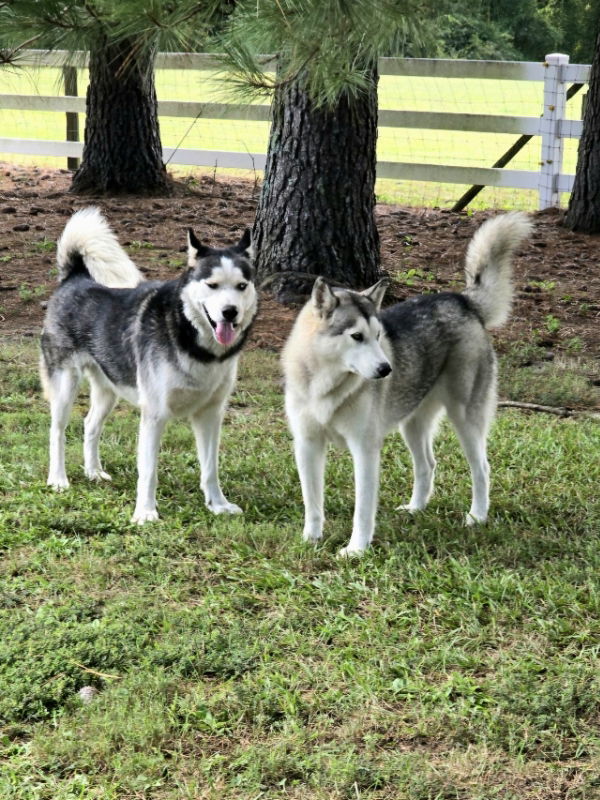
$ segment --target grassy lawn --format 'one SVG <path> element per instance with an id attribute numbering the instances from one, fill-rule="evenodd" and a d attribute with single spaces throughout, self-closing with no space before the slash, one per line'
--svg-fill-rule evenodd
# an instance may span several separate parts
<path id="1" fill-rule="evenodd" d="M 5 800 L 172 800 L 280 798 L 370 800 L 554 800 L 591 800 L 600 794 L 600 661 L 600 508 L 598 502 L 600 429 L 597 422 L 500 411 L 491 436 L 492 514 L 488 525 L 468 530 L 460 522 L 470 494 L 467 469 L 453 436 L 445 426 L 438 439 L 438 488 L 429 510 L 413 519 L 393 509 L 408 497 L 411 477 L 408 455 L 396 436 L 386 443 L 376 546 L 359 562 L 340 562 L 334 555 L 349 535 L 352 509 L 351 465 L 346 454 L 331 454 L 328 474 L 326 538 L 318 548 L 303 545 L 301 496 L 284 419 L 276 356 L 262 352 L 246 353 L 223 435 L 221 464 L 225 492 L 246 509 L 243 518 L 212 518 L 202 505 L 191 433 L 185 424 L 174 421 L 167 430 L 161 453 L 159 485 L 160 522 L 139 529 L 130 524 L 135 488 L 136 412 L 123 405 L 113 413 L 104 435 L 104 462 L 114 481 L 104 486 L 89 485 L 80 466 L 84 397 L 77 403 L 67 442 L 71 491 L 57 495 L 44 488 L 48 415 L 37 381 L 35 342 L 3 342 L 0 374 L 2 599 L 0 649 L 0 796 Z M 78 699 L 84 685 L 98 690 L 90 704 Z"/>
<path id="2" fill-rule="evenodd" d="M 379 90 L 380 108 L 512 115 L 538 117 L 543 109 L 542 84 L 537 82 L 463 79 L 413 78 L 381 76 Z M 389 128 L 379 128 L 378 160 L 489 167 L 515 142 L 517 135 Z M 268 139 L 268 123 L 201 119 L 191 125 L 192 119 L 163 117 L 160 121 L 163 146 L 265 153 Z M 208 102 L 241 102 L 232 96 L 225 83 L 210 72 L 158 70 L 156 74 L 158 99 L 185 100 Z M 468 187 L 454 184 L 386 180 L 378 181 L 378 197 L 383 202 L 446 207 L 456 201 Z M 0 110 L 0 128 L 6 137 L 60 140 L 66 138 L 64 113 Z M 49 67 L 36 70 L 3 69 L 0 73 L 0 93 L 53 95 L 62 93 L 60 71 Z M 493 207 L 536 209 L 538 200 L 536 191 L 490 188 L 484 190 L 469 207 L 478 208 Z M 513 169 L 538 170 L 540 156 L 540 138 L 534 137 L 509 166 Z M 65 167 L 65 159 L 46 157 L 10 156 L 2 154 L 2 158 L 25 164 L 38 163 L 56 167 Z M 574 173 L 576 161 L 577 140 L 565 140 L 564 173 Z M 568 103 L 569 118 L 581 118 L 581 94 Z M 79 70 L 79 93 L 84 96 L 88 71 Z M 212 172 L 210 168 L 187 168 L 177 166 L 176 172 Z M 82 113 L 80 126 L 82 136 L 85 118 Z"/>

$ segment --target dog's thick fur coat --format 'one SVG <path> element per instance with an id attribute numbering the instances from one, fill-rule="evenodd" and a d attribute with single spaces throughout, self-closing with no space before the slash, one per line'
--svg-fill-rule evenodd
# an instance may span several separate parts
<path id="1" fill-rule="evenodd" d="M 503 323 L 509 315 L 512 296 L 511 259 L 515 250 L 529 233 L 532 225 L 525 214 L 513 213 L 493 218 L 482 225 L 469 244 L 466 259 L 467 286 L 463 293 L 446 293 L 416 297 L 380 311 L 387 282 L 382 281 L 362 293 L 341 289 L 332 289 L 321 279 L 316 280 L 311 299 L 299 314 L 283 354 L 287 414 L 292 431 L 305 508 L 304 539 L 317 540 L 322 537 L 324 464 L 327 441 L 350 448 L 355 468 L 356 501 L 351 538 L 342 554 L 361 553 L 373 538 L 378 493 L 380 452 L 385 434 L 400 429 L 413 457 L 414 483 L 411 499 L 404 508 L 413 513 L 424 508 L 432 493 L 435 462 L 431 445 L 440 413 L 446 411 L 469 462 L 473 482 L 472 503 L 466 519 L 468 524 L 486 521 L 489 502 L 489 469 L 486 452 L 487 433 L 496 407 L 496 358 L 486 329 Z"/>
<path id="2" fill-rule="evenodd" d="M 49 302 L 41 340 L 41 379 L 51 407 L 50 456 L 48 484 L 59 490 L 69 486 L 65 468 L 65 430 L 80 380 L 84 375 L 89 379 L 91 404 L 84 425 L 84 470 L 91 480 L 109 479 L 99 460 L 99 439 L 104 421 L 119 397 L 140 406 L 141 416 L 138 449 L 138 488 L 133 521 L 140 523 L 156 519 L 157 460 L 160 437 L 170 416 L 188 416 L 195 435 L 206 504 L 214 513 L 241 511 L 224 497 L 218 480 L 218 448 L 224 409 L 235 381 L 238 356 L 256 312 L 257 299 L 252 277 L 250 234 L 248 230 L 237 245 L 217 250 L 201 244 L 190 229 L 188 240 L 188 271 L 173 281 L 145 281 L 96 207 L 77 212 L 67 224 L 57 248 L 60 285 Z"/>

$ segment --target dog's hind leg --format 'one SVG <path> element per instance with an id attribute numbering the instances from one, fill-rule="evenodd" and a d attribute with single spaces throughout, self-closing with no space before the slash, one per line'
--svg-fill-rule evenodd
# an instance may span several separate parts
<path id="1" fill-rule="evenodd" d="M 221 427 L 224 414 L 224 405 L 213 405 L 192 416 L 190 420 L 196 443 L 201 472 L 201 488 L 204 494 L 207 508 L 216 514 L 228 513 L 232 514 L 242 513 L 242 509 L 234 503 L 230 503 L 224 495 L 219 482 L 218 465 L 219 448 Z"/>
<path id="2" fill-rule="evenodd" d="M 486 521 L 489 507 L 489 466 L 487 458 L 487 434 L 490 416 L 486 413 L 470 413 L 464 405 L 448 409 L 448 416 L 455 429 L 470 468 L 472 479 L 472 500 L 471 507 L 466 517 L 466 524 L 471 525 Z"/>
<path id="3" fill-rule="evenodd" d="M 110 475 L 103 471 L 99 455 L 99 441 L 105 419 L 115 405 L 116 395 L 110 388 L 90 374 L 90 408 L 84 422 L 84 470 L 87 477 L 92 480 L 111 480 Z"/>
<path id="4" fill-rule="evenodd" d="M 421 405 L 400 427 L 403 437 L 411 453 L 413 464 L 413 486 L 411 498 L 408 504 L 397 507 L 412 513 L 424 509 L 432 494 L 434 485 L 435 466 L 436 462 L 433 451 L 433 441 L 441 408 L 440 403 L 434 403 L 432 399 L 426 399 Z"/>
<path id="5" fill-rule="evenodd" d="M 67 489 L 69 485 L 65 468 L 65 433 L 74 399 L 76 394 L 79 382 L 79 373 L 72 367 L 57 368 L 47 380 L 46 387 L 50 403 L 51 415 L 48 485 L 58 490 Z"/>

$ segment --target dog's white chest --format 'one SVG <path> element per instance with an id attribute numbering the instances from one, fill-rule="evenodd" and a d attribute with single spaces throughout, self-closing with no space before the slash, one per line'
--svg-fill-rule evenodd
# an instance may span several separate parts
<path id="1" fill-rule="evenodd" d="M 209 365 L 197 365 L 184 373 L 171 375 L 167 391 L 167 403 L 169 411 L 173 416 L 182 417 L 192 416 L 208 406 L 222 403 L 230 393 L 236 372 L 236 365 L 234 361 L 224 364 L 220 362 Z"/>
<path id="2" fill-rule="evenodd" d="M 336 417 L 343 413 L 344 408 L 354 397 L 363 382 L 358 375 L 345 375 L 343 380 L 333 381 L 330 376 L 322 376 L 320 380 L 314 382 L 310 389 L 307 410 L 321 425 L 328 426 L 334 423 Z"/>
<path id="3" fill-rule="evenodd" d="M 214 392 L 204 391 L 200 389 L 174 388 L 169 392 L 167 401 L 170 414 L 176 417 L 184 417 L 191 416 L 198 412 L 210 402 Z"/>

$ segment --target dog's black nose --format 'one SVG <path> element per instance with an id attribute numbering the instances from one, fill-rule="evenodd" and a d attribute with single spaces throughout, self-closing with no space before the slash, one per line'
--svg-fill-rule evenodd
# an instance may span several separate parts
<path id="1" fill-rule="evenodd" d="M 237 307 L 233 306 L 227 306 L 222 309 L 222 316 L 226 321 L 231 322 L 237 317 L 238 311 Z"/>
<path id="2" fill-rule="evenodd" d="M 391 365 L 387 362 L 383 362 L 378 366 L 377 373 L 377 377 L 381 377 L 381 378 L 385 377 L 391 373 L 392 369 Z"/>

